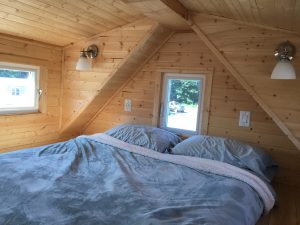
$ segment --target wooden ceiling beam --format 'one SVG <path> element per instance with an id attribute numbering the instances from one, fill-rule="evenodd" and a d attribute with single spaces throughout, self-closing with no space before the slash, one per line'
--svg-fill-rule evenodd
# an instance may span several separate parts
<path id="1" fill-rule="evenodd" d="M 113 70 L 99 88 L 96 95 L 73 117 L 65 123 L 60 132 L 61 135 L 70 134 L 74 135 L 78 135 L 82 133 L 86 125 L 92 120 L 99 110 L 101 110 L 110 99 L 131 80 L 135 73 L 139 71 L 148 61 L 164 44 L 173 34 L 173 31 L 157 23 L 152 30 L 147 34 L 131 52 L 120 64 L 115 70 Z"/>
<path id="2" fill-rule="evenodd" d="M 297 148 L 299 151 L 300 149 L 300 143 L 298 139 L 285 124 L 274 112 L 263 100 L 247 82 L 243 77 L 231 64 L 212 42 L 205 34 L 198 25 L 194 22 L 192 18 L 190 18 L 188 22 L 194 31 L 198 36 L 206 45 L 213 53 L 218 59 L 225 67 L 237 80 L 243 87 L 254 99 L 260 106 L 272 119 L 278 126 L 288 137 Z"/>
<path id="3" fill-rule="evenodd" d="M 182 18 L 187 19 L 188 19 L 189 12 L 188 11 L 179 1 L 169 0 L 161 0 L 162 2 L 172 10 L 182 17 Z"/>
<path id="4" fill-rule="evenodd" d="M 163 25 L 176 30 L 190 30 L 190 28 L 186 22 L 186 20 L 188 17 L 188 11 L 179 1 L 173 0 L 121 0 L 125 3 L 131 6 L 140 11 L 146 16 L 158 22 Z"/>
<path id="5" fill-rule="evenodd" d="M 285 29 L 271 26 L 267 25 L 259 24 L 251 22 L 248 22 L 240 20 L 223 17 L 219 16 L 211 15 L 203 13 L 189 12 L 189 16 L 193 18 L 198 17 L 206 18 L 211 19 L 224 21 L 238 24 L 242 25 L 246 25 L 252 27 L 264 29 L 276 31 L 281 32 L 288 34 L 292 34 L 295 35 L 300 36 L 300 34 L 299 32 Z"/>
<path id="6" fill-rule="evenodd" d="M 161 7 L 171 15 L 173 16 L 172 19 L 180 21 L 186 23 L 198 36 L 206 45 L 213 53 L 216 57 L 225 67 L 237 80 L 245 89 L 255 100 L 260 106 L 273 120 L 278 126 L 288 137 L 297 148 L 300 151 L 300 141 L 286 125 L 276 114 L 271 107 L 267 105 L 256 91 L 249 85 L 245 79 L 232 65 L 213 43 L 193 20 L 194 15 L 188 13 L 188 12 L 180 2 L 176 0 L 159 0 L 151 1 L 152 5 L 148 4 L 150 0 L 123 0 L 135 6 L 141 10 L 145 15 L 149 15 L 158 22 L 167 23 L 166 25 L 171 25 L 170 21 L 163 20 L 163 16 L 160 12 L 159 6 Z M 157 8 L 154 10 L 155 7 L 159 7 Z"/>

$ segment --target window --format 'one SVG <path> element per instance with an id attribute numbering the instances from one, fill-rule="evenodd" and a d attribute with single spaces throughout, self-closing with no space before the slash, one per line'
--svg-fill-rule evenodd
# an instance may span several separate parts
<path id="1" fill-rule="evenodd" d="M 205 76 L 198 74 L 192 74 L 184 73 L 186 74 L 176 73 L 165 73 L 164 76 L 163 82 L 162 105 L 161 110 L 160 123 L 161 127 L 174 131 L 178 133 L 187 134 L 195 134 L 200 133 L 201 127 L 201 123 L 204 94 L 205 84 Z"/>
<path id="2" fill-rule="evenodd" d="M 39 67 L 26 65 L 7 63 L 0 63 L 0 113 L 3 114 L 17 113 L 30 112 L 38 112 L 39 88 Z"/>

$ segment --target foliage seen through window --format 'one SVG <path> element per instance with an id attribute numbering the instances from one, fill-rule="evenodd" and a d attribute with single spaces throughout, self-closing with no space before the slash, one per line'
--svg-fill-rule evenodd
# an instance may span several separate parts
<path id="1" fill-rule="evenodd" d="M 0 77 L 7 78 L 14 78 L 27 79 L 29 74 L 29 72 L 25 71 L 11 70 L 1 69 L 0 72 Z"/>
<path id="2" fill-rule="evenodd" d="M 172 80 L 172 82 L 170 82 L 170 101 L 173 101 L 184 104 L 193 105 L 197 104 L 199 99 L 199 91 L 201 84 L 201 80 Z"/>

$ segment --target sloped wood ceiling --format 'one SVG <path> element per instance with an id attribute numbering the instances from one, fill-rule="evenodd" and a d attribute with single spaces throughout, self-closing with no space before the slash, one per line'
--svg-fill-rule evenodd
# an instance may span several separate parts
<path id="1" fill-rule="evenodd" d="M 8 34 L 62 46 L 69 44 L 94 35 L 134 21 L 144 16 L 141 13 L 128 6 L 119 0 L 36 0 L 0 0 L 0 33 Z"/>
<path id="2" fill-rule="evenodd" d="M 296 0 L 179 0 L 185 7 L 187 9 L 191 11 L 233 19 L 241 21 L 271 26 L 297 32 L 300 33 L 300 1 Z"/>
<path id="3" fill-rule="evenodd" d="M 139 0 L 121 0 L 124 2 L 131 6 L 132 6 L 133 9 L 137 9 L 141 10 L 144 14 L 146 16 L 150 18 L 155 20 L 159 17 L 159 23 L 176 30 L 191 30 L 190 26 L 187 25 L 185 19 L 187 19 L 188 13 L 188 12 L 178 1 L 168 0 Z M 171 3 L 174 9 L 178 10 L 175 12 L 169 8 L 168 4 Z M 178 17 L 178 14 L 182 15 L 180 16 L 182 17 Z"/>
<path id="4" fill-rule="evenodd" d="M 259 96 L 262 106 L 279 126 L 288 136 L 299 149 L 300 137 L 299 133 L 300 129 L 300 79 L 294 80 L 271 80 L 270 75 L 276 63 L 276 60 L 272 53 L 275 47 L 282 41 L 289 40 L 294 44 L 300 47 L 300 39 L 297 35 L 289 34 L 279 31 L 275 31 L 252 27 L 232 22 L 222 20 L 218 20 L 197 15 L 193 18 L 195 22 L 224 56 L 242 77 L 249 86 L 255 95 Z M 299 76 L 300 66 L 300 57 L 296 57 L 293 62 L 295 68 Z"/>
<path id="5" fill-rule="evenodd" d="M 65 48 L 65 63 L 63 91 L 63 125 L 61 133 L 69 133 L 80 134 L 88 121 L 92 119 L 97 112 L 113 95 L 113 94 L 127 82 L 135 71 L 139 69 L 148 58 L 152 56 L 157 50 L 170 36 L 174 32 L 148 19 L 144 19 L 102 34 L 87 41 L 83 41 L 74 46 Z M 96 59 L 94 63 L 93 71 L 85 72 L 81 72 L 74 70 L 80 49 L 91 43 L 98 45 L 101 53 Z"/>
<path id="6" fill-rule="evenodd" d="M 172 11 L 177 14 L 180 20 L 184 19 L 204 42 L 215 55 L 258 103 L 262 107 L 300 151 L 300 137 L 299 133 L 300 129 L 300 111 L 299 96 L 300 84 L 299 80 L 282 81 L 280 80 L 275 81 L 270 79 L 270 75 L 276 63 L 273 53 L 274 49 L 279 43 L 288 39 L 300 48 L 300 40 L 298 34 L 293 34 L 279 30 L 255 27 L 241 24 L 237 22 L 225 20 L 221 18 L 211 18 L 206 21 L 207 16 L 201 16 L 198 14 L 194 17 L 191 13 L 188 19 L 179 12 L 185 9 L 185 1 L 181 1 L 182 4 L 174 4 L 174 1 L 168 0 L 156 0 L 152 2 L 153 13 L 152 17 L 159 21 L 162 20 L 155 6 L 156 1 L 158 5 L 163 3 Z M 143 5 L 137 4 L 138 1 L 130 1 L 130 5 L 138 7 L 139 10 L 149 12 L 149 9 L 145 9 Z M 294 64 L 298 65 L 300 58 L 295 60 Z M 272 16 L 281 15 L 278 13 L 274 12 Z M 254 34 L 246 31 L 251 31 L 255 30 Z M 147 2 L 147 0 L 139 0 L 142 2 Z M 296 66 L 296 72 L 300 68 Z M 178 6 L 182 8 L 178 11 Z"/>
<path id="7" fill-rule="evenodd" d="M 196 72 L 213 69 L 214 73 L 213 78 L 208 130 L 208 134 L 218 136 L 229 137 L 241 140 L 262 147 L 268 151 L 280 166 L 276 181 L 300 186 L 300 167 L 298 166 L 300 159 L 300 153 L 273 121 L 255 101 L 225 67 L 215 56 L 205 44 L 194 32 L 179 32 L 174 34 L 134 77 L 128 84 L 119 91 L 99 113 L 97 117 L 90 123 L 84 134 L 91 134 L 99 132 L 103 132 L 117 125 L 125 123 L 157 124 L 155 105 L 159 96 L 160 84 L 160 72 L 163 67 L 165 71 L 172 70 L 172 68 L 188 69 Z M 243 110 L 251 111 L 251 126 L 248 128 L 238 127 L 239 111 Z M 124 112 L 124 100 L 128 98 L 132 100 L 132 112 Z"/>

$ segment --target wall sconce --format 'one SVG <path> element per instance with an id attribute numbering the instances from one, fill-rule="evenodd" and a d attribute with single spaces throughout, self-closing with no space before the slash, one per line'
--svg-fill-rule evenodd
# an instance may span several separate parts
<path id="1" fill-rule="evenodd" d="M 84 49 L 83 48 L 80 52 L 80 57 L 76 65 L 76 70 L 83 71 L 87 71 L 91 70 L 92 66 L 91 67 L 91 62 L 88 60 L 91 59 L 96 58 L 98 54 L 98 48 L 97 46 L 93 44 L 94 45 L 90 45 L 86 50 Z"/>
<path id="2" fill-rule="evenodd" d="M 291 42 L 287 41 L 280 44 L 279 45 L 275 51 L 274 56 L 279 60 L 272 72 L 271 79 L 296 79 L 296 73 L 294 68 L 291 62 L 294 57 L 296 51 L 295 46 L 290 43 Z"/>

